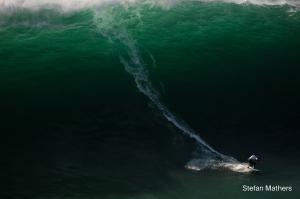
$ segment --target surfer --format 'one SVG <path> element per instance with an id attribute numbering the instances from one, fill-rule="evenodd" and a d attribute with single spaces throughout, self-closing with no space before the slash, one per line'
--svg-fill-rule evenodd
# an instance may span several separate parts
<path id="1" fill-rule="evenodd" d="M 255 155 L 251 155 L 248 159 L 249 168 L 255 169 L 253 168 L 255 167 L 257 160 L 258 162 L 258 159 Z"/>

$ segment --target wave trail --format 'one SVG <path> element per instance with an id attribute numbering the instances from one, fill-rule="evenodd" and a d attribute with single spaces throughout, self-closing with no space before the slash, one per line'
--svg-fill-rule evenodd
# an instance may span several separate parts
<path id="1" fill-rule="evenodd" d="M 176 127 L 183 133 L 194 139 L 203 148 L 216 155 L 220 157 L 225 158 L 225 156 L 214 149 L 209 145 L 192 129 L 182 120 L 178 119 L 168 108 L 168 107 L 163 104 L 160 99 L 159 94 L 156 90 L 152 85 L 142 60 L 138 53 L 138 49 L 134 49 L 128 52 L 130 58 L 130 62 L 123 58 L 125 57 L 120 57 L 122 63 L 125 67 L 126 71 L 131 75 L 132 75 L 135 81 L 137 87 L 139 91 L 145 95 L 156 107 L 162 114 L 166 119 Z"/>
<path id="2" fill-rule="evenodd" d="M 158 91 L 154 88 L 149 77 L 149 75 L 142 57 L 139 52 L 136 42 L 129 33 L 124 20 L 119 20 L 118 16 L 119 17 L 123 15 L 119 13 L 119 10 L 116 15 L 114 9 L 109 10 L 105 9 L 106 10 L 95 15 L 95 23 L 98 29 L 103 36 L 113 41 L 118 41 L 126 48 L 127 60 L 124 56 L 120 56 L 120 61 L 124 66 L 126 71 L 133 77 L 137 87 L 139 91 L 143 94 L 150 100 L 166 119 L 183 133 L 196 141 L 202 152 L 206 155 L 205 159 L 212 159 L 226 161 L 237 161 L 233 158 L 225 155 L 217 151 L 208 144 L 186 123 L 182 120 L 176 117 L 169 109 L 160 99 L 160 95 Z M 113 18 L 116 17 L 117 19 Z"/>
<path id="3" fill-rule="evenodd" d="M 122 56 L 120 56 L 121 63 L 124 65 L 126 71 L 133 77 L 137 87 L 139 91 L 143 94 L 150 100 L 166 119 L 168 121 L 181 131 L 180 132 L 188 136 L 196 141 L 201 150 L 202 151 L 196 155 L 198 156 L 187 163 L 186 168 L 189 169 L 200 170 L 208 168 L 213 169 L 228 169 L 237 172 L 241 172 L 237 170 L 233 170 L 241 165 L 236 159 L 230 156 L 225 155 L 219 152 L 213 148 L 208 144 L 198 135 L 196 131 L 191 128 L 185 121 L 175 116 L 171 111 L 160 99 L 160 95 L 158 91 L 153 87 L 145 64 L 133 39 L 130 39 L 129 35 L 127 35 L 127 39 L 122 42 L 128 48 L 127 53 L 129 60 L 127 60 Z"/>

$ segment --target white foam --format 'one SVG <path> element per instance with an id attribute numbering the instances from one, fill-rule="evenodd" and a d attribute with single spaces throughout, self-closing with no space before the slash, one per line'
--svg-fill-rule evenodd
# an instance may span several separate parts
<path id="1" fill-rule="evenodd" d="M 185 167 L 187 169 L 197 171 L 201 171 L 206 169 L 221 170 L 226 170 L 234 172 L 243 173 L 250 173 L 258 170 L 255 170 L 249 167 L 248 163 L 242 163 L 234 159 L 220 160 L 213 159 L 208 157 L 204 158 L 202 158 L 194 159 L 188 162 Z"/>
<path id="2" fill-rule="evenodd" d="M 208 2 L 223 2 L 227 3 L 244 4 L 250 4 L 264 6 L 281 6 L 286 5 L 293 6 L 297 7 L 300 6 L 300 1 L 298 0 L 199 0 L 197 1 Z"/>

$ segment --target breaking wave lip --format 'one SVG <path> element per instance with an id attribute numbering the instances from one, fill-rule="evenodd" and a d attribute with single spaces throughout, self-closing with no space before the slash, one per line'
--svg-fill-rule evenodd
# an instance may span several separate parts
<path id="1" fill-rule="evenodd" d="M 0 0 L 0 11 L 9 11 L 21 9 L 31 10 L 35 11 L 40 9 L 47 8 L 58 9 L 64 12 L 75 11 L 86 9 L 92 9 L 99 8 L 103 6 L 115 4 L 123 5 L 125 7 L 136 4 L 143 4 L 153 6 L 158 6 L 168 8 L 176 2 L 181 0 Z"/>
<path id="2" fill-rule="evenodd" d="M 65 12 L 72 11 L 76 11 L 84 9 L 92 9 L 106 5 L 113 4 L 119 4 L 125 7 L 136 4 L 141 4 L 153 6 L 158 6 L 164 8 L 169 8 L 176 4 L 192 2 L 200 2 L 213 3 L 218 2 L 222 3 L 245 4 L 261 6 L 288 6 L 300 8 L 300 0 L 0 0 L 0 12 L 6 11 L 10 11 L 18 9 L 37 10 L 45 8 L 57 8 Z"/>

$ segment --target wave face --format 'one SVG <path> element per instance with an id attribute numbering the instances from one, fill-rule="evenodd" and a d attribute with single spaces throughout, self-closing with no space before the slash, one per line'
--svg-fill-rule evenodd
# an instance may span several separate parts
<path id="1" fill-rule="evenodd" d="M 34 40 L 42 35 L 51 34 L 43 30 L 32 36 L 30 31 L 34 32 L 34 27 L 37 23 L 39 28 L 43 26 L 43 22 L 51 22 L 47 28 L 55 33 L 64 33 L 70 30 L 98 32 L 101 38 L 107 41 L 116 51 L 110 50 L 118 54 L 121 63 L 125 69 L 133 78 L 137 88 L 156 108 L 164 117 L 170 123 L 182 133 L 195 140 L 199 148 L 194 158 L 186 164 L 186 168 L 200 170 L 206 168 L 237 168 L 231 165 L 241 165 L 238 161 L 232 157 L 224 154 L 215 149 L 202 139 L 199 133 L 189 126 L 186 122 L 175 115 L 161 99 L 160 93 L 153 85 L 147 67 L 147 59 L 141 49 L 146 48 L 154 41 L 156 50 L 167 45 L 168 55 L 177 44 L 191 46 L 198 42 L 201 49 L 203 53 L 207 46 L 213 46 L 218 37 L 228 37 L 230 45 L 234 47 L 238 45 L 230 41 L 231 33 L 243 41 L 248 39 L 238 32 L 244 28 L 249 30 L 252 40 L 248 45 L 252 45 L 254 40 L 262 41 L 262 37 L 266 35 L 271 36 L 262 44 L 267 45 L 273 42 L 281 41 L 278 35 L 268 34 L 271 26 L 285 33 L 290 33 L 290 29 L 286 31 L 282 25 L 272 21 L 273 13 L 267 18 L 266 22 L 269 27 L 265 27 L 263 22 L 254 27 L 252 19 L 245 23 L 240 20 L 236 24 L 230 23 L 222 30 L 223 21 L 229 21 L 243 16 L 243 14 L 231 17 L 232 13 L 225 11 L 224 4 L 230 3 L 250 5 L 249 4 L 265 6 L 285 6 L 298 7 L 300 2 L 292 0 L 211 0 L 190 1 L 170 0 L 161 1 L 157 0 L 98 0 L 74 1 L 54 0 L 50 1 L 28 0 L 0 0 L 1 12 L 12 12 L 12 18 L 7 18 L 8 22 L 0 20 L 4 32 L 6 31 L 5 26 L 10 26 L 14 23 L 18 24 L 18 20 L 30 20 L 27 26 L 29 30 L 19 37 Z M 69 20 L 71 25 L 67 25 L 58 18 L 71 17 L 66 15 L 56 16 L 56 11 L 68 12 L 85 10 L 88 9 L 88 14 L 82 14 Z M 216 14 L 208 17 L 200 11 L 214 10 L 214 3 L 220 3 L 224 19 Z M 265 19 L 262 8 L 254 8 L 255 15 L 251 15 L 252 10 L 245 13 L 251 16 Z M 32 10 L 36 11 L 41 9 L 55 10 L 54 14 L 44 16 L 42 12 L 36 16 Z M 19 18 L 14 15 L 20 9 L 25 9 L 27 17 Z M 298 22 L 292 22 L 283 19 L 282 24 L 292 24 L 294 28 Z M 284 18 L 289 16 L 285 11 L 281 12 L 281 7 L 273 12 L 280 12 Z M 149 56 L 157 65 L 161 64 L 155 61 L 156 57 L 149 52 Z M 219 51 L 212 48 L 213 53 L 227 53 L 224 51 Z M 263 30 L 265 35 L 259 35 L 257 29 Z M 81 22 L 79 17 L 83 17 L 87 21 Z M 118 48 L 125 49 L 125 53 L 121 52 Z M 193 20 L 188 20 L 185 15 L 189 16 Z M 143 38 L 143 34 L 147 35 L 147 38 Z M 89 48 L 90 43 L 84 47 Z M 245 10 L 250 9 L 245 6 Z M 292 31 L 298 30 L 291 28 Z M 223 43 L 219 42 L 218 46 Z M 57 56 L 56 52 L 52 53 Z"/>

